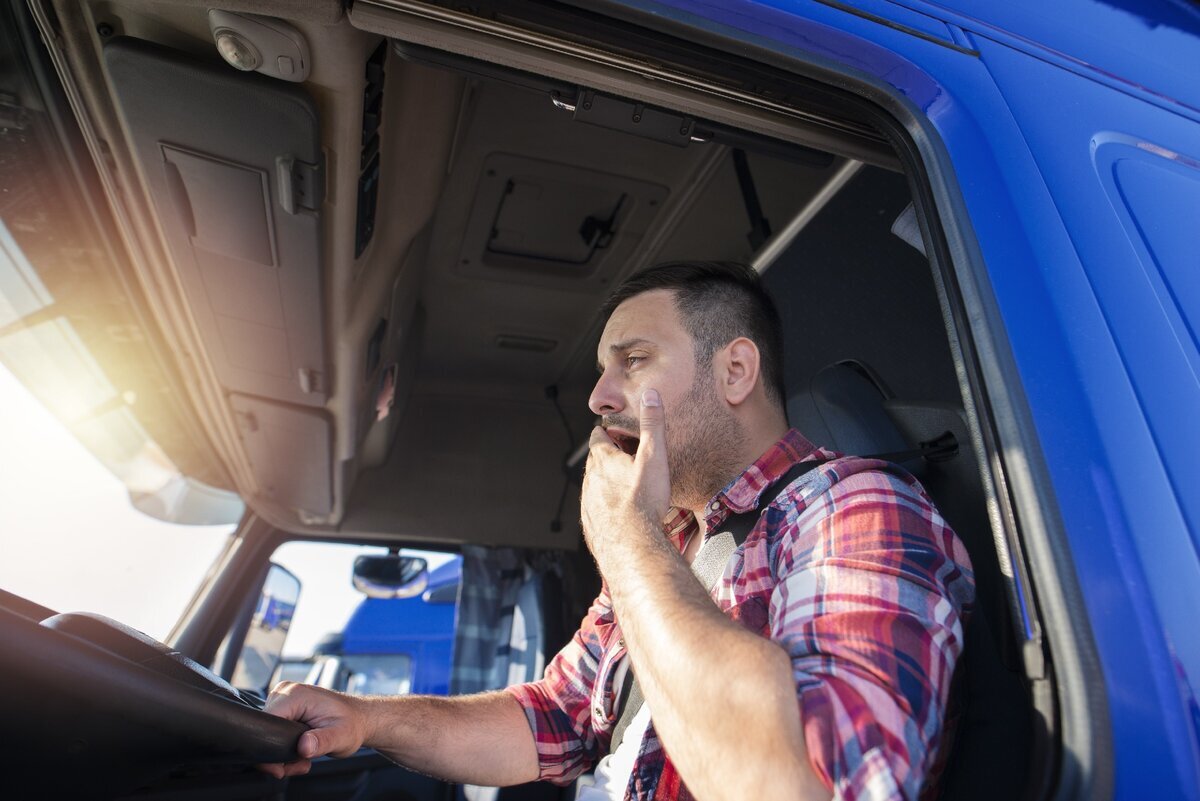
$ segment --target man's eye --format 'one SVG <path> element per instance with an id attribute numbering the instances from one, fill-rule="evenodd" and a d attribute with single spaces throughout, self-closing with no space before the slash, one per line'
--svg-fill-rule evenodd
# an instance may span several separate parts
<path id="1" fill-rule="evenodd" d="M 625 357 L 626 368 L 631 368 L 641 361 L 646 358 L 643 356 L 630 355 Z"/>

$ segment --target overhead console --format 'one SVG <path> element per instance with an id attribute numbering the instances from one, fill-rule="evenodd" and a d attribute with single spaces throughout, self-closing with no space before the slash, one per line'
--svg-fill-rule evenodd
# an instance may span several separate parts
<path id="1" fill-rule="evenodd" d="M 324 198 L 324 171 L 317 112 L 312 99 L 297 85 L 235 70 L 216 59 L 210 62 L 138 39 L 116 38 L 105 44 L 104 56 L 117 99 L 133 139 L 132 143 L 189 305 L 220 384 L 228 392 L 260 489 L 269 499 L 314 518 L 331 513 L 330 425 L 322 409 L 330 392 L 321 293 L 321 209 Z M 288 442 L 287 458 L 280 460 L 276 439 Z M 305 476 L 297 478 L 295 464 L 305 464 Z"/>

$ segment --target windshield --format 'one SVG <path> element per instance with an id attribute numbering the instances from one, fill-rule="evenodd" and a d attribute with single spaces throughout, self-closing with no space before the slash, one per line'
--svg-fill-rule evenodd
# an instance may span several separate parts
<path id="1" fill-rule="evenodd" d="M 292 626 L 284 648 L 284 657 L 308 658 L 317 650 L 322 640 L 334 632 L 341 632 L 350 618 L 364 601 L 365 596 L 353 586 L 352 577 L 354 561 L 358 556 L 370 554 L 381 555 L 387 553 L 388 548 L 337 543 L 294 541 L 283 544 L 272 556 L 272 561 L 286 568 L 300 579 L 302 589 Z M 402 553 L 426 559 L 430 573 L 456 558 L 454 554 L 405 548 Z"/>
<path id="2" fill-rule="evenodd" d="M 233 525 L 187 526 L 165 523 L 133 508 L 127 488 L 15 379 L 8 369 L 0 363 L 0 496 L 0 588 L 59 611 L 91 611 L 111 617 L 161 640 L 165 638 L 221 548 Z"/>
<path id="3" fill-rule="evenodd" d="M 62 146 L 54 125 L 31 86 L 26 86 L 19 112 L 0 128 L 0 396 L 0 588 L 58 611 L 88 611 L 107 615 L 159 639 L 167 635 L 245 508 L 196 423 L 186 392 L 181 392 L 130 274 L 131 262 L 117 246 L 116 229 L 99 205 L 86 203 L 90 185 Z"/>

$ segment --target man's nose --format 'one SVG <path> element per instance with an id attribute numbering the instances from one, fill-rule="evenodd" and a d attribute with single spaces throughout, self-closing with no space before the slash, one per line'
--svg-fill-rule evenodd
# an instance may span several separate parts
<path id="1" fill-rule="evenodd" d="M 610 376 L 609 371 L 605 371 L 599 378 L 589 398 L 589 408 L 595 415 L 602 416 L 620 412 L 624 407 L 624 397 L 616 380 Z"/>

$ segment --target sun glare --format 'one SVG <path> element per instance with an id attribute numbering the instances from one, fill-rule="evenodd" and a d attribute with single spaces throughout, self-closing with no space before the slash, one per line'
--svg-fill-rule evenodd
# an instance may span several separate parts
<path id="1" fill-rule="evenodd" d="M 108 615 L 161 640 L 168 632 L 222 546 L 232 526 L 177 526 L 151 518 L 132 508 L 125 487 L 0 364 L 0 498 L 0 588 L 60 611 L 89 611 Z"/>

